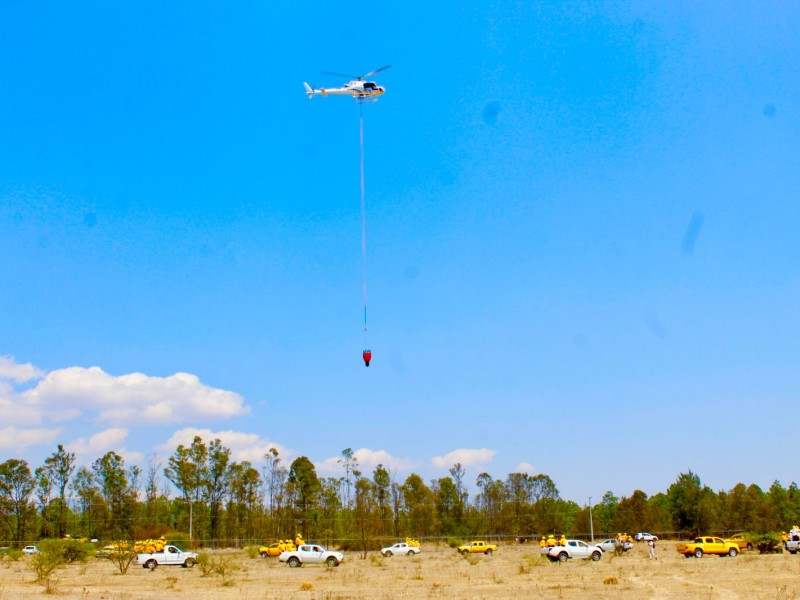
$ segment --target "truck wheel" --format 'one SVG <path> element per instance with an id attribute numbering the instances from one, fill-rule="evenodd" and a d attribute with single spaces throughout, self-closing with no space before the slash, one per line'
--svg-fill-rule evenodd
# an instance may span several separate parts
<path id="1" fill-rule="evenodd" d="M 600 552 L 596 551 L 592 553 L 591 558 L 592 561 L 599 561 L 602 557 Z"/>
<path id="2" fill-rule="evenodd" d="M 339 561 L 333 556 L 331 556 L 326 559 L 326 563 L 328 567 L 336 567 L 339 565 Z"/>
<path id="3" fill-rule="evenodd" d="M 464 557 L 465 556 L 470 553 L 469 552 L 469 551 L 465 549 L 466 550 L 462 550 L 461 553 Z"/>
<path id="4" fill-rule="evenodd" d="M 734 557 L 738 554 L 738 550 L 735 548 L 731 548 L 728 553 L 728 554 L 730 557 Z"/>
<path id="5" fill-rule="evenodd" d="M 266 558 L 268 557 L 268 553 L 265 551 L 260 553 L 261 558 Z"/>
<path id="6" fill-rule="evenodd" d="M 492 550 L 491 548 L 488 548 L 485 552 L 486 555 L 491 555 L 493 551 Z"/>
<path id="7" fill-rule="evenodd" d="M 415 554 L 413 550 L 409 550 L 407 553 L 408 556 L 413 556 Z"/>
<path id="8" fill-rule="evenodd" d="M 193 568 L 195 564 L 195 559 L 191 558 L 189 558 L 183 563 L 182 567 L 185 568 Z"/>
<path id="9" fill-rule="evenodd" d="M 393 556 L 393 555 L 392 551 L 388 550 L 387 550 L 384 555 L 384 556 L 389 557 Z"/>
<path id="10" fill-rule="evenodd" d="M 703 554 L 703 550 L 699 548 L 696 548 L 694 552 L 694 556 L 697 558 L 702 558 Z"/>
<path id="11" fill-rule="evenodd" d="M 748 551 L 752 551 L 753 550 L 753 546 L 752 543 L 748 542 L 747 545 L 747 549 Z"/>
<path id="12" fill-rule="evenodd" d="M 144 567 L 151 570 L 155 570 L 156 566 L 157 568 L 157 563 L 154 559 L 150 559 L 145 562 Z"/>
<path id="13" fill-rule="evenodd" d="M 295 568 L 301 566 L 301 564 L 298 558 L 296 557 L 290 557 L 287 562 L 288 566 L 292 568 Z"/>
<path id="14" fill-rule="evenodd" d="M 558 555 L 558 559 L 560 562 L 564 562 L 568 560 L 568 555 L 566 552 L 562 552 Z"/>

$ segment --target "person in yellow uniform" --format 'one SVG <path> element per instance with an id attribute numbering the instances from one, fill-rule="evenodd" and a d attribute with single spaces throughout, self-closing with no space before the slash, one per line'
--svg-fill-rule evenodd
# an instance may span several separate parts
<path id="1" fill-rule="evenodd" d="M 551 547 L 556 545 L 556 540 L 554 534 L 550 534 L 547 540 L 547 546 Z"/>
<path id="2" fill-rule="evenodd" d="M 543 548 L 547 546 L 546 540 L 544 536 L 542 536 L 539 542 L 540 548 Z"/>
<path id="3" fill-rule="evenodd" d="M 561 546 L 566 546 L 567 541 L 565 536 L 563 533 L 559 541 L 559 542 Z"/>

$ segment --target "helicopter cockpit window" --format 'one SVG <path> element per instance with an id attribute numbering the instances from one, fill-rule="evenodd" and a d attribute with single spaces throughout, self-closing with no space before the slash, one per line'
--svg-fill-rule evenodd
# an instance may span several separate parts
<path id="1" fill-rule="evenodd" d="M 375 84 L 371 82 L 368 82 L 364 84 L 364 88 L 367 89 L 375 89 L 376 85 Z"/>

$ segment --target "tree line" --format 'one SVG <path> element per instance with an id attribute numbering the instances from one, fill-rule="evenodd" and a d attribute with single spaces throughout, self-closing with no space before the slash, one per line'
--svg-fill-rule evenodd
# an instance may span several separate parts
<path id="1" fill-rule="evenodd" d="M 274 447 L 265 456 L 260 470 L 248 461 L 233 462 L 230 450 L 217 438 L 208 443 L 196 436 L 189 446 L 179 445 L 164 466 L 152 456 L 144 469 L 127 463 L 111 450 L 88 466 L 76 467 L 76 456 L 61 445 L 33 472 L 25 460 L 10 459 L 0 464 L 0 543 L 17 545 L 43 538 L 71 536 L 105 540 L 144 539 L 164 535 L 193 544 L 237 546 L 259 541 L 292 538 L 299 532 L 307 538 L 350 548 L 372 548 L 391 538 L 535 537 L 551 532 L 578 535 L 593 531 L 597 535 L 639 531 L 670 532 L 686 535 L 727 531 L 769 532 L 783 530 L 800 521 L 800 490 L 795 482 L 784 488 L 777 480 L 765 491 L 758 486 L 739 483 L 728 491 L 713 491 L 694 472 L 681 473 L 666 491 L 648 497 L 641 489 L 621 499 L 609 491 L 590 508 L 562 498 L 553 480 L 546 474 L 510 473 L 500 480 L 485 472 L 478 475 L 471 496 L 464 467 L 456 462 L 446 476 L 426 481 L 414 472 L 401 481 L 381 464 L 368 473 L 363 472 L 351 448 L 344 449 L 339 460 L 343 476 L 320 478 L 313 463 L 303 455 L 287 465 Z"/>

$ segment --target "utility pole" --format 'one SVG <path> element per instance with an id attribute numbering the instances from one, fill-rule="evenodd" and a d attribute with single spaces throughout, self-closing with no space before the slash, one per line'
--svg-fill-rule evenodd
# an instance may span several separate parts
<path id="1" fill-rule="evenodd" d="M 589 506 L 590 526 L 590 530 L 591 542 L 594 542 L 593 528 L 592 507 L 592 497 L 589 497 Z"/>

